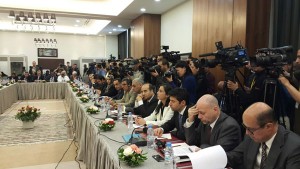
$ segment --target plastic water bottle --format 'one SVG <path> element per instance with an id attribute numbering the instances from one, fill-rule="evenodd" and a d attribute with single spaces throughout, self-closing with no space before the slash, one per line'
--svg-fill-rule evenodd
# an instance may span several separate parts
<path id="1" fill-rule="evenodd" d="M 155 135 L 154 137 L 154 131 L 151 124 L 148 125 L 147 134 L 147 147 L 150 149 L 154 149 L 155 145 L 154 144 Z"/>
<path id="2" fill-rule="evenodd" d="M 122 117 L 123 108 L 122 104 L 118 104 L 118 121 L 121 122 L 123 118 Z"/>
<path id="3" fill-rule="evenodd" d="M 128 130 L 130 133 L 133 129 L 133 117 L 131 112 L 129 112 L 127 119 L 128 126 Z"/>
<path id="4" fill-rule="evenodd" d="M 167 165 L 173 165 L 173 153 L 172 146 L 171 142 L 167 142 L 166 144 L 165 153 L 164 151 L 165 163 Z"/>

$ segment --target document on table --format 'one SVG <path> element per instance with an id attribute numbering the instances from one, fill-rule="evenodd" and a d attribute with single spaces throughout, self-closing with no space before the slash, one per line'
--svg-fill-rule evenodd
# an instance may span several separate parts
<path id="1" fill-rule="evenodd" d="M 157 138 L 158 139 L 172 139 L 171 134 L 169 133 L 164 133 L 166 134 L 162 134 L 162 136 Z"/>
<path id="2" fill-rule="evenodd" d="M 197 152 L 187 154 L 191 161 L 193 169 L 223 169 L 226 167 L 227 161 L 227 157 L 225 152 L 223 148 L 219 145 L 215 146 L 203 149 Z"/>

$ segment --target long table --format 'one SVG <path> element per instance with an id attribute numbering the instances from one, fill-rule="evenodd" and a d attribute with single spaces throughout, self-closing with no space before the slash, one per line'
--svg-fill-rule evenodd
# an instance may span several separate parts
<path id="1" fill-rule="evenodd" d="M 117 151 L 119 147 L 123 145 L 122 143 L 118 143 L 109 139 L 113 139 L 123 143 L 122 135 L 130 134 L 125 124 L 121 122 L 118 122 L 113 130 L 108 132 L 102 132 L 98 133 L 98 129 L 96 125 L 100 122 L 96 120 L 100 118 L 102 119 L 107 115 L 104 113 L 100 113 L 96 115 L 89 115 L 86 111 L 87 107 L 91 106 L 93 102 L 83 104 L 72 90 L 67 83 L 19 83 L 4 88 L 0 90 L 0 114 L 2 113 L 14 103 L 18 100 L 50 99 L 65 99 L 69 110 L 74 129 L 75 135 L 80 147 L 78 153 L 78 159 L 84 162 L 88 169 L 118 169 L 125 168 L 123 169 L 131 168 L 124 163 L 118 161 Z M 149 150 L 145 147 L 142 152 L 147 152 L 148 159 L 141 165 L 134 168 L 143 169 L 147 169 L 151 168 L 160 169 L 166 168 L 163 162 L 157 163 L 151 156 L 158 153 L 153 150 Z"/>
<path id="2" fill-rule="evenodd" d="M 125 124 L 121 122 L 117 122 L 115 127 L 112 131 L 104 132 L 100 131 L 100 135 L 98 132 L 98 128 L 95 126 L 100 124 L 98 119 L 105 119 L 106 113 L 102 112 L 96 115 L 90 115 L 86 112 L 86 108 L 94 104 L 92 102 L 86 103 L 82 103 L 69 86 L 66 92 L 66 100 L 70 107 L 70 111 L 72 115 L 72 119 L 75 130 L 76 137 L 79 142 L 80 148 L 78 154 L 78 159 L 83 161 L 89 169 L 117 169 L 122 168 L 126 169 L 132 168 L 121 162 L 119 163 L 117 152 L 118 148 L 124 144 L 109 140 L 112 139 L 123 143 L 122 135 L 130 134 Z M 150 169 L 148 168 L 162 169 L 166 167 L 163 162 L 156 162 L 151 156 L 158 153 L 143 146 L 143 152 L 147 152 L 148 159 L 141 165 L 134 168 L 143 169 Z"/>

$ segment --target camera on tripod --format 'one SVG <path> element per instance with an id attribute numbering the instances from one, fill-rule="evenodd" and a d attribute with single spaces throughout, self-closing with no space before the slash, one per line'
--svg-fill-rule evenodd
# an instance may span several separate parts
<path id="1" fill-rule="evenodd" d="M 180 51 L 172 51 L 168 52 L 167 50 L 169 49 L 169 46 L 161 46 L 161 50 L 163 50 L 165 51 L 160 54 L 164 57 L 162 58 L 164 58 L 170 62 L 174 65 L 179 59 L 180 61 L 180 54 L 179 56 Z"/>
<path id="2" fill-rule="evenodd" d="M 222 69 L 227 70 L 225 69 L 237 68 L 241 67 L 247 64 L 249 60 L 248 56 L 247 55 L 246 49 L 244 48 L 239 44 L 236 45 L 232 47 L 224 48 L 223 47 L 222 41 L 218 41 L 220 42 L 215 42 L 215 43 L 217 50 L 216 52 L 212 53 L 201 54 L 198 56 L 202 57 L 211 56 L 215 56 L 215 58 L 213 59 L 207 59 L 201 60 L 201 63 L 208 67 L 213 68 L 217 66 L 219 64 L 221 65 Z"/>
<path id="3" fill-rule="evenodd" d="M 251 66 L 255 67 L 259 66 L 265 68 L 267 71 L 268 75 L 275 78 L 279 77 L 279 75 L 283 73 L 283 69 L 282 67 L 287 64 L 291 61 L 291 59 L 288 55 L 288 53 L 291 53 L 293 49 L 292 46 L 283 46 L 285 47 L 271 48 L 265 48 L 257 49 L 255 56 L 250 58 L 250 62 Z"/>

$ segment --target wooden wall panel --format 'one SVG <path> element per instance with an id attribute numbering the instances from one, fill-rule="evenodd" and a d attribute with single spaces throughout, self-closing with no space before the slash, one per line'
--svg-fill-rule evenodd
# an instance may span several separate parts
<path id="1" fill-rule="evenodd" d="M 193 27 L 192 52 L 194 57 L 196 57 L 200 54 L 213 52 L 216 51 L 215 42 L 222 41 L 224 47 L 230 47 L 236 45 L 236 41 L 244 41 L 241 43 L 245 43 L 246 25 L 246 14 L 245 10 L 247 5 L 246 0 L 194 0 L 193 21 Z M 215 75 L 217 84 L 219 80 L 224 80 L 224 72 L 219 66 L 210 70 Z"/>
<path id="2" fill-rule="evenodd" d="M 148 14 L 144 14 L 132 21 L 131 26 L 131 56 L 134 58 L 140 58 L 145 56 L 149 56 L 153 54 L 159 54 L 160 52 L 161 24 L 161 17 L 160 15 Z"/>

